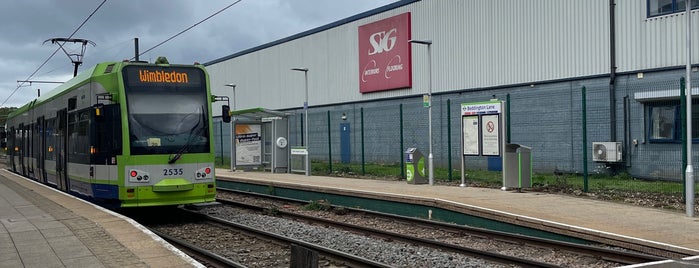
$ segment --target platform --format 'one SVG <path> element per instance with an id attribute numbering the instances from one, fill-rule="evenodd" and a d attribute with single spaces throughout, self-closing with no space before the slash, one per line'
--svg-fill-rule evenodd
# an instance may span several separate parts
<path id="1" fill-rule="evenodd" d="M 670 251 L 693 256 L 699 255 L 699 218 L 695 217 L 691 218 L 682 213 L 664 210 L 569 196 L 536 192 L 525 192 L 505 191 L 498 189 L 436 185 L 432 186 L 408 184 L 404 181 L 394 181 L 330 177 L 280 173 L 231 171 L 226 169 L 217 169 L 216 174 L 219 179 L 224 180 L 228 179 L 242 182 L 304 190 L 364 197 L 434 206 L 487 218 L 595 241 L 613 240 L 617 245 L 632 248 L 640 246 Z"/>
<path id="2" fill-rule="evenodd" d="M 3 169 L 0 172 L 0 267 L 166 267 L 170 268 L 199 267 L 203 266 L 132 220 L 48 187 L 34 182 Z"/>

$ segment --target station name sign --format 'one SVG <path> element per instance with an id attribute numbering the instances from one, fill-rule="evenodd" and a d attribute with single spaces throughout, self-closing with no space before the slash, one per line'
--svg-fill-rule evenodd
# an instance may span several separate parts
<path id="1" fill-rule="evenodd" d="M 480 103 L 474 103 L 462 104 L 461 109 L 461 115 L 468 115 L 489 114 L 497 114 L 501 113 L 501 107 L 502 105 L 498 102 L 484 102 Z"/>
<path id="2" fill-rule="evenodd" d="M 142 86 L 151 85 L 168 86 L 166 85 L 193 86 L 200 85 L 203 77 L 203 73 L 199 68 L 176 67 L 146 66 L 128 66 L 124 68 L 125 80 L 129 86 Z"/>

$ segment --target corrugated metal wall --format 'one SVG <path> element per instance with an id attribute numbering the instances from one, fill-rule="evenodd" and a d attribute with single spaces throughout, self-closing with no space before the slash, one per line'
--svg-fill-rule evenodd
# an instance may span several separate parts
<path id="1" fill-rule="evenodd" d="M 646 1 L 628 0 L 616 0 L 617 22 L 616 29 L 617 37 L 618 71 L 622 72 L 676 66 L 682 66 L 686 64 L 686 17 L 684 12 L 651 18 L 647 18 Z M 692 62 L 699 61 L 699 23 L 699 11 L 695 10 L 692 13 L 692 26 L 693 30 L 692 39 L 693 49 Z"/>
<path id="2" fill-rule="evenodd" d="M 608 74 L 610 70 L 609 0 L 582 1 L 538 0 L 521 1 L 501 0 L 477 1 L 447 0 L 423 0 L 319 32 L 207 66 L 210 73 L 213 93 L 217 95 L 230 95 L 231 89 L 222 85 L 236 83 L 237 109 L 260 107 L 275 109 L 301 108 L 304 100 L 304 73 L 289 70 L 296 67 L 308 67 L 309 106 L 313 106 L 425 94 L 428 87 L 427 53 L 425 46 L 413 45 L 413 88 L 361 94 L 358 87 L 358 39 L 357 28 L 362 25 L 407 12 L 412 12 L 412 39 L 432 39 L 433 89 L 434 93 L 490 87 Z M 680 65 L 684 64 L 684 14 L 646 19 L 646 1 L 634 0 L 616 0 L 617 71 L 622 72 Z M 699 34 L 696 34 L 694 44 L 699 44 Z M 695 53 L 694 58 L 699 60 L 699 53 Z"/>
<path id="3" fill-rule="evenodd" d="M 493 1 L 424 1 L 415 4 L 413 16 L 413 38 L 433 39 L 434 72 L 435 76 L 434 86 L 435 92 L 535 82 L 580 76 L 598 75 L 609 72 L 608 9 L 605 1 L 518 1 L 497 0 Z M 413 54 L 416 86 L 426 85 L 420 73 L 424 72 L 424 61 L 420 49 L 414 47 Z"/>

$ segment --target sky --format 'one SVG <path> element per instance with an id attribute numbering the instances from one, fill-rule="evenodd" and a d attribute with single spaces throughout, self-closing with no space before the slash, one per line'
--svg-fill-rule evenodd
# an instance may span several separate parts
<path id="1" fill-rule="evenodd" d="M 60 47 L 48 40 L 55 38 L 66 38 L 79 28 L 72 38 L 87 39 L 96 45 L 87 44 L 79 72 L 105 61 L 118 61 L 134 58 L 134 38 L 139 38 L 139 48 L 142 53 L 230 5 L 234 5 L 184 33 L 142 55 L 140 59 L 152 62 L 159 56 L 166 56 L 170 63 L 189 64 L 196 62 L 203 63 L 337 21 L 397 1 L 391 0 L 242 0 L 119 0 L 108 0 L 80 27 L 92 12 L 101 4 L 103 0 L 12 0 L 4 3 L 0 11 L 0 107 L 19 107 L 36 98 L 38 92 L 47 93 L 59 84 L 33 82 L 20 85 L 19 80 L 64 82 L 72 78 L 74 68 L 70 58 L 61 50 L 51 56 Z M 65 43 L 64 48 L 71 54 L 80 54 L 82 44 Z"/>

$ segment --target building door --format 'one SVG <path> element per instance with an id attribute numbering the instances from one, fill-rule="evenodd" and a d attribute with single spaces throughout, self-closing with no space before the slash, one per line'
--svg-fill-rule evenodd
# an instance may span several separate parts
<path id="1" fill-rule="evenodd" d="M 340 124 L 341 150 L 341 162 L 344 163 L 350 163 L 351 159 L 351 155 L 350 124 L 348 123 L 342 123 Z"/>

